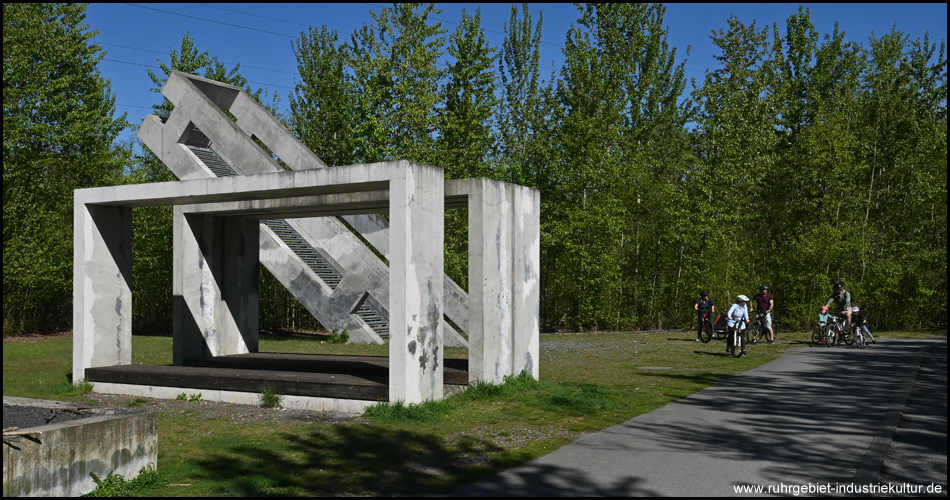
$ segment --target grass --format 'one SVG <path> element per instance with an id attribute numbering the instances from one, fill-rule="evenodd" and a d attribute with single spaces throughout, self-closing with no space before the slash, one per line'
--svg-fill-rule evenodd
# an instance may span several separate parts
<path id="1" fill-rule="evenodd" d="M 577 334 L 541 335 L 541 382 L 526 377 L 511 377 L 503 384 L 477 384 L 443 401 L 418 405 L 377 405 L 356 421 L 340 424 L 323 423 L 243 424 L 224 419 L 198 420 L 196 412 L 159 414 L 159 471 L 166 481 L 131 492 L 132 496 L 259 496 L 430 495 L 447 493 L 459 485 L 543 455 L 588 433 L 606 428 L 696 392 L 727 376 L 754 368 L 810 342 L 810 332 L 779 334 L 777 345 L 754 345 L 748 357 L 735 359 L 723 352 L 721 340 L 705 344 L 693 342 L 693 332 L 638 334 Z M 67 379 L 71 366 L 71 339 L 65 336 L 4 344 L 4 395 L 76 401 L 81 397 Z M 387 355 L 388 346 L 320 343 L 304 338 L 262 338 L 261 351 Z M 133 361 L 137 363 L 171 364 L 171 339 L 156 337 L 133 337 Z M 882 332 L 876 336 L 883 339 L 935 336 L 919 332 Z M 448 357 L 465 357 L 464 349 L 446 348 Z"/>

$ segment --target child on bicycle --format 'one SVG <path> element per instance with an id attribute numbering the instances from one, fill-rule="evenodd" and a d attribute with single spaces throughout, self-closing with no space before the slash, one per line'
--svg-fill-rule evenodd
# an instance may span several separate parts
<path id="1" fill-rule="evenodd" d="M 749 315 L 747 303 L 749 302 L 749 298 L 744 295 L 738 295 L 736 302 L 730 308 L 727 315 L 729 334 L 726 339 L 732 339 L 732 335 L 737 335 L 741 334 L 741 327 L 749 322 Z M 730 351 L 731 340 L 727 340 L 726 352 Z M 747 354 L 744 344 L 741 351 L 741 356 L 746 356 Z"/>
<path id="2" fill-rule="evenodd" d="M 875 343 L 875 339 L 869 330 L 867 326 L 867 320 L 863 314 L 858 306 L 853 306 L 851 318 L 852 318 L 852 323 L 856 328 L 856 330 L 859 335 L 863 335 L 862 331 L 867 334 L 870 339 L 872 344 Z"/>
<path id="3" fill-rule="evenodd" d="M 818 319 L 818 323 L 821 340 L 823 344 L 825 341 L 825 337 L 827 324 L 831 321 L 833 317 L 830 313 L 830 307 L 825 305 L 821 307 L 820 312 Z"/>

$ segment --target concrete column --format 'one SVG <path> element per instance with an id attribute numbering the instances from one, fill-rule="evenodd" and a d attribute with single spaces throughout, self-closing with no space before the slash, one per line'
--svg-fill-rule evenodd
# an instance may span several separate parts
<path id="1" fill-rule="evenodd" d="M 471 179 L 472 187 L 469 193 L 469 307 L 470 311 L 469 354 L 469 381 L 501 383 L 505 376 L 512 374 L 510 361 L 513 345 L 512 312 L 512 262 L 511 257 L 512 234 L 510 200 L 504 183 L 483 178 Z"/>
<path id="2" fill-rule="evenodd" d="M 187 214 L 182 207 L 176 207 L 174 219 L 174 269 L 173 292 L 174 296 L 173 355 L 174 364 L 181 365 L 186 360 L 241 353 L 257 352 L 259 337 L 259 290 L 258 286 L 259 266 L 259 221 L 252 219 L 228 218 Z"/>
<path id="3" fill-rule="evenodd" d="M 539 380 L 539 345 L 540 245 L 540 191 L 522 186 L 509 185 L 512 191 L 513 245 L 513 278 L 512 311 L 513 319 L 514 343 L 512 351 L 512 373 L 516 375 L 524 371 L 534 378 Z"/>
<path id="4" fill-rule="evenodd" d="M 444 178 L 443 169 L 402 161 L 396 165 L 390 184 L 390 385 L 390 402 L 402 401 L 408 404 L 443 399 L 443 341 L 442 322 L 444 222 Z"/>
<path id="5" fill-rule="evenodd" d="M 73 382 L 85 379 L 84 370 L 91 367 L 131 364 L 132 276 L 132 208 L 86 205 L 78 195 L 74 203 L 74 223 Z"/>

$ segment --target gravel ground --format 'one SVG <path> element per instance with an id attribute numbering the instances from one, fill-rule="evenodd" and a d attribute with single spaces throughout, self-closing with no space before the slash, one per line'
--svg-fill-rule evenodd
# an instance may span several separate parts
<path id="1" fill-rule="evenodd" d="M 280 408 L 266 408 L 255 406 L 206 401 L 196 402 L 154 399 L 128 396 L 92 393 L 83 397 L 83 403 L 90 406 L 130 407 L 155 410 L 170 414 L 187 414 L 196 419 L 209 420 L 223 417 L 235 424 L 271 423 L 288 425 L 311 422 L 325 422 L 334 423 L 350 421 L 359 418 L 351 414 L 336 412 L 317 412 L 305 410 L 295 410 Z"/>

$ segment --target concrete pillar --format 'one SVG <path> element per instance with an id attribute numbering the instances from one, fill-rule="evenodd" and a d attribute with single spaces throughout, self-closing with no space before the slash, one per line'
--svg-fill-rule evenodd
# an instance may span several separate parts
<path id="1" fill-rule="evenodd" d="M 534 378 L 539 380 L 539 337 L 540 333 L 539 318 L 540 272 L 540 191 L 523 186 L 509 184 L 512 201 L 513 236 L 512 297 L 513 340 L 512 355 L 512 373 L 516 375 L 524 371 Z"/>
<path id="2" fill-rule="evenodd" d="M 259 333 L 259 290 L 258 286 L 259 266 L 259 220 L 233 217 L 217 217 L 186 213 L 185 209 L 176 206 L 174 220 L 174 269 L 173 292 L 174 296 L 173 355 L 174 364 L 181 365 L 185 360 L 258 351 Z"/>
<path id="3" fill-rule="evenodd" d="M 407 404 L 443 399 L 443 341 L 442 322 L 444 222 L 444 179 L 442 169 L 403 161 L 396 164 L 390 184 L 390 385 L 390 402 L 402 401 Z"/>
<path id="4" fill-rule="evenodd" d="M 511 358 L 513 345 L 512 310 L 512 272 L 511 247 L 513 243 L 510 202 L 505 183 L 484 178 L 470 179 L 469 204 L 469 307 L 470 311 L 469 352 L 469 377 L 471 382 L 477 381 L 501 383 L 506 375 L 512 375 Z"/>
<path id="5" fill-rule="evenodd" d="M 74 203 L 74 221 L 73 382 L 85 379 L 84 370 L 91 367 L 131 364 L 132 282 L 132 208 L 86 205 L 78 194 Z"/>
<path id="6" fill-rule="evenodd" d="M 469 381 L 503 383 L 505 376 L 526 372 L 535 378 L 539 378 L 539 331 L 540 193 L 535 189 L 483 178 L 450 181 L 446 189 L 448 196 L 466 196 L 469 213 Z"/>

